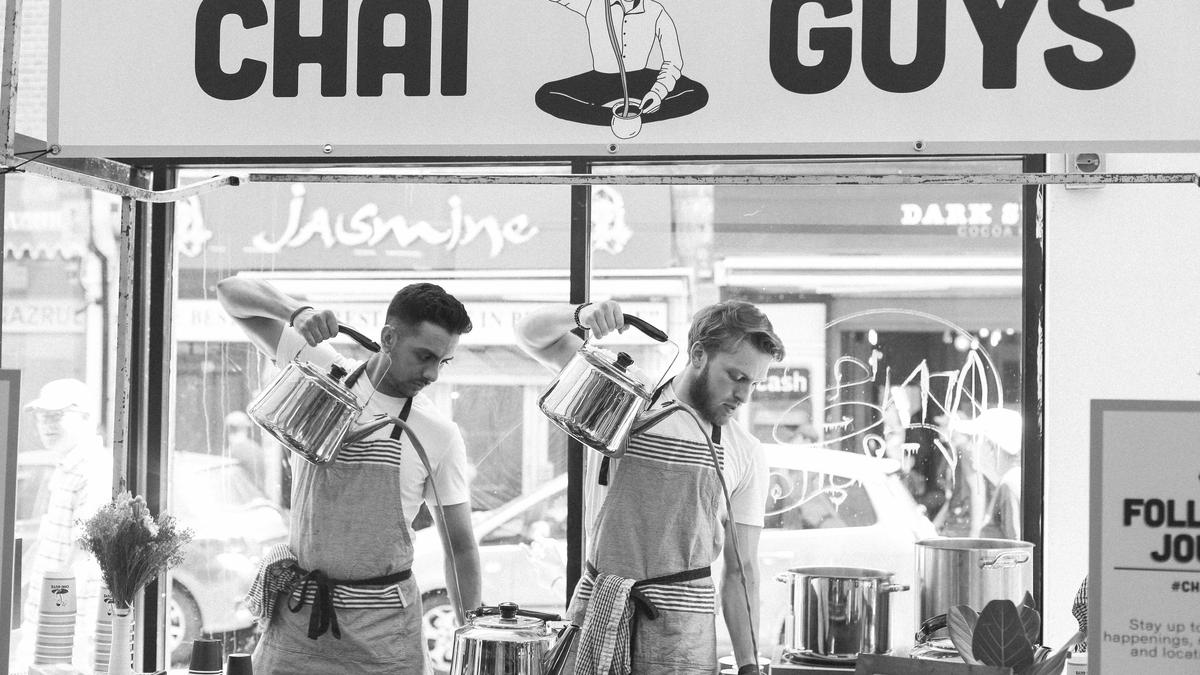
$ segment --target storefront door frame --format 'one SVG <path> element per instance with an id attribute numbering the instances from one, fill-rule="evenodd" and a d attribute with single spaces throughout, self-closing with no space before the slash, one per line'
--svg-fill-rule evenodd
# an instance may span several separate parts
<path id="1" fill-rule="evenodd" d="M 154 510 L 166 503 L 168 466 L 170 394 L 172 265 L 173 213 L 170 203 L 176 198 L 238 183 L 237 179 L 218 179 L 187 191 L 176 186 L 179 164 L 169 161 L 152 165 L 137 164 L 136 174 L 152 184 L 148 189 L 131 180 L 129 189 L 122 189 L 130 216 L 124 251 L 130 263 L 122 269 L 121 316 L 130 332 L 126 339 L 128 361 L 119 361 L 118 368 L 129 367 L 117 383 L 124 386 L 125 407 L 118 407 L 118 431 L 126 429 L 126 443 L 113 445 L 128 469 L 128 488 L 143 492 Z M 574 303 L 586 302 L 590 296 L 591 185 L 598 184 L 849 184 L 1000 183 L 1025 185 L 1025 287 L 1023 294 L 1025 311 L 1023 388 L 1037 415 L 1025 428 L 1026 468 L 1022 533 L 1037 546 L 1041 543 L 1042 450 L 1041 361 L 1044 279 L 1040 186 L 1056 183 L 1141 182 L 1185 182 L 1196 178 L 1189 174 L 1148 174 L 1124 177 L 1047 175 L 1043 173 L 979 175 L 910 175 L 897 180 L 888 177 L 846 174 L 835 176 L 592 175 L 593 166 L 614 164 L 611 158 L 579 158 L 571 161 L 571 175 L 533 176 L 457 176 L 441 174 L 392 175 L 387 182 L 554 183 L 571 185 L 571 222 L 569 300 Z M 581 575 L 586 545 L 583 527 L 583 446 L 571 439 L 568 449 L 568 598 Z M 155 625 L 159 629 L 143 638 L 143 668 L 154 669 L 161 660 L 164 607 L 144 607 L 143 625 Z M 710 161 L 780 161 L 818 159 L 801 157 L 683 157 L 672 160 L 687 163 Z M 444 163 L 465 164 L 507 163 L 503 158 L 458 158 Z M 34 172 L 68 181 L 81 167 L 73 166 L 66 170 Z M 1040 553 L 1035 560 L 1035 593 L 1039 598 L 1043 577 Z M 1032 172 L 1045 164 L 1044 156 L 1025 157 L 1025 171 Z M 290 180 L 318 180 L 321 174 L 288 174 Z M 107 187 L 91 180 L 79 182 L 97 190 Z M 853 157 L 829 157 L 822 161 L 868 159 Z M 406 165 L 433 166 L 439 163 L 410 162 Z M 146 597 L 160 597 L 157 587 Z M 214 158 L 210 165 L 229 165 Z M 119 386 L 118 405 L 124 396 Z"/>

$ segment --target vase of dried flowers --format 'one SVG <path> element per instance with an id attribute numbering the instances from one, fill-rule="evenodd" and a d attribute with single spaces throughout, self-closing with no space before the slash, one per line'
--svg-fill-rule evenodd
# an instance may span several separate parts
<path id="1" fill-rule="evenodd" d="M 134 602 L 147 584 L 162 571 L 178 565 L 183 559 L 182 549 L 191 540 L 192 530 L 178 527 L 174 517 L 162 513 L 156 518 L 152 516 L 142 496 L 133 497 L 129 491 L 122 491 L 109 503 L 104 505 L 90 518 L 82 522 L 83 534 L 80 539 L 80 545 L 95 556 L 101 569 L 103 579 L 113 598 L 112 645 L 109 662 L 109 675 L 129 675 L 133 672 L 131 643 Z"/>

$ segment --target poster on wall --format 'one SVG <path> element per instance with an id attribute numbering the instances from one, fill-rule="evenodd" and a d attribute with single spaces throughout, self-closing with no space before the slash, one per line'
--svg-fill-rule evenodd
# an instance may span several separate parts
<path id="1" fill-rule="evenodd" d="M 501 2 L 341 0 L 51 0 L 48 136 L 64 156 L 207 157 L 636 156 L 785 153 L 1021 153 L 1051 151 L 1195 151 L 1200 149 L 1200 108 L 1192 105 L 1200 70 L 1200 50 L 1193 49 L 1200 2 L 1038 0 L 765 0 L 750 2 L 663 0 L 505 0 Z"/>
<path id="2" fill-rule="evenodd" d="M 1200 672 L 1200 508 L 1200 401 L 1093 400 L 1091 412 L 1091 549 L 1089 575 L 1088 648 L 1090 667 L 1101 673 L 1154 673 L 1158 675 L 1182 675 Z"/>

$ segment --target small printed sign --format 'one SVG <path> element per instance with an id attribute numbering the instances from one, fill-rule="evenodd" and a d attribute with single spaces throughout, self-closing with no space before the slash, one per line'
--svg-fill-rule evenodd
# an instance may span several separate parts
<path id="1" fill-rule="evenodd" d="M 1158 675 L 1182 675 L 1200 672 L 1200 401 L 1156 401 L 1096 400 L 1092 401 L 1091 516 L 1091 548 L 1089 580 L 1088 642 L 1090 667 L 1101 673 L 1151 673 Z"/>

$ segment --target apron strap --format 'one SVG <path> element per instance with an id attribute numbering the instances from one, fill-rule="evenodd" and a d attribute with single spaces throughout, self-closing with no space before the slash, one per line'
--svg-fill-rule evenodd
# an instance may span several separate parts
<path id="1" fill-rule="evenodd" d="M 398 419 L 403 422 L 407 422 L 413 403 L 413 397 L 408 398 L 398 416 Z M 399 440 L 404 430 L 398 425 L 394 424 L 390 436 L 391 439 L 395 440 Z"/>
<path id="2" fill-rule="evenodd" d="M 604 455 L 599 469 L 598 484 L 605 487 L 609 484 L 610 462 L 610 456 Z M 672 378 L 658 388 L 653 395 L 649 404 L 648 408 L 653 406 L 658 400 L 666 388 L 673 380 Z M 722 427 L 716 424 L 712 425 L 711 438 L 714 444 L 720 444 L 721 438 Z"/>

